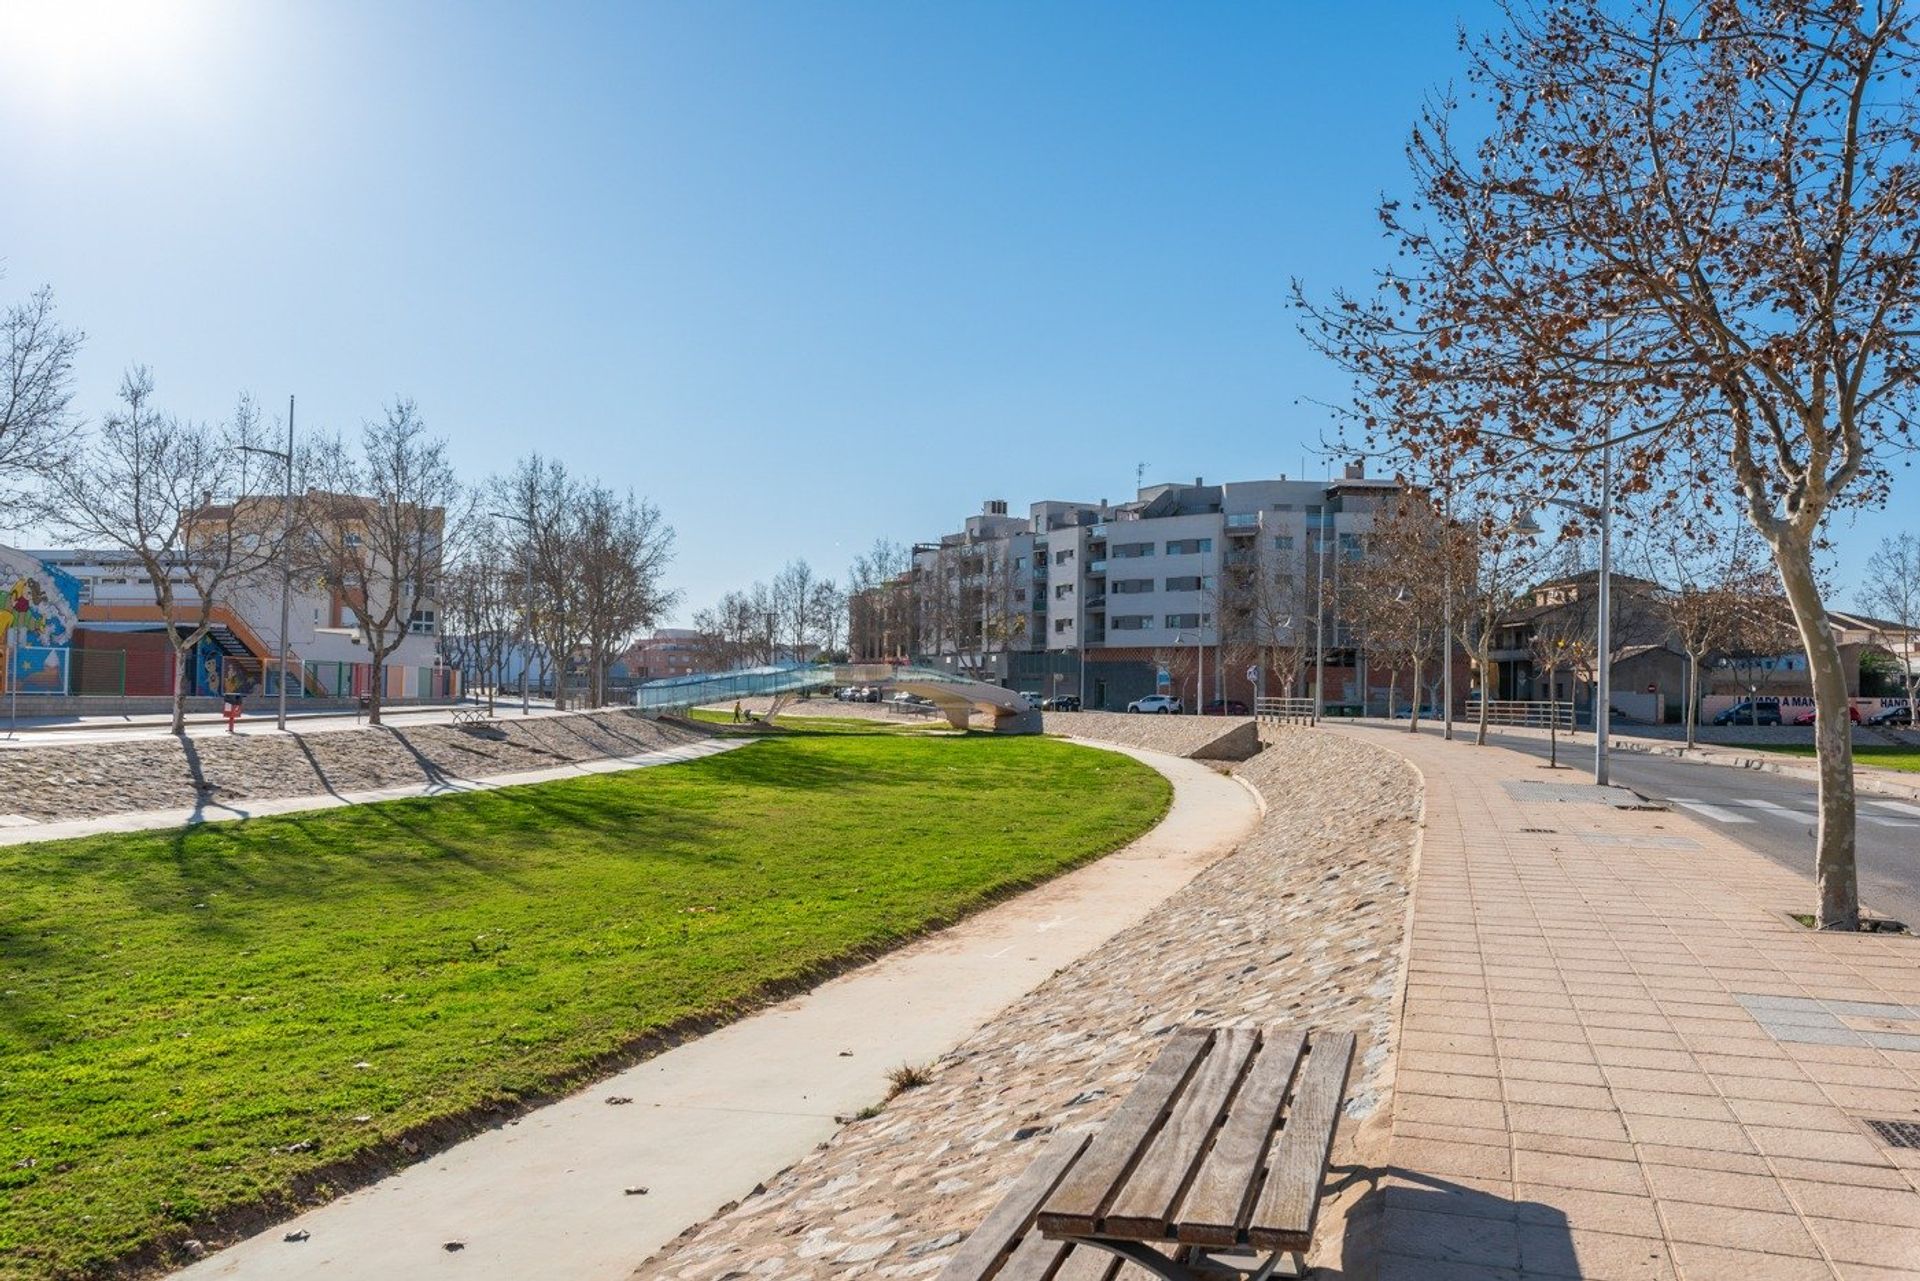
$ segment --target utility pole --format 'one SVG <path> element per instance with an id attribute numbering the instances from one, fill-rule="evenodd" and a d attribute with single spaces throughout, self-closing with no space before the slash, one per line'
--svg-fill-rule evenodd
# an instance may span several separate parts
<path id="1" fill-rule="evenodd" d="M 1597 785 L 1607 786 L 1610 778 L 1609 750 L 1611 681 L 1610 664 L 1610 572 L 1611 568 L 1610 517 L 1612 498 L 1611 443 L 1602 447 L 1601 464 L 1602 492 L 1599 513 L 1598 619 L 1594 778 Z"/>
<path id="2" fill-rule="evenodd" d="M 1325 608 L 1326 602 L 1326 513 L 1323 503 L 1317 517 L 1316 537 L 1318 541 L 1317 561 L 1318 567 L 1316 590 L 1316 645 L 1315 662 L 1313 724 L 1317 724 L 1324 714 Z"/>
<path id="3" fill-rule="evenodd" d="M 1442 653 L 1443 675 L 1443 739 L 1451 741 L 1454 735 L 1453 718 L 1454 693 L 1453 678 L 1453 638 L 1452 553 L 1454 548 L 1450 512 L 1450 489 L 1442 487 L 1442 514 L 1440 534 L 1443 550 L 1443 636 Z"/>

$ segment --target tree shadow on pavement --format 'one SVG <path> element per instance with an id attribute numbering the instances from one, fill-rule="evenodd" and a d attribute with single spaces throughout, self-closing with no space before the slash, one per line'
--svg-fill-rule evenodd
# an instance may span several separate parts
<path id="1" fill-rule="evenodd" d="M 1317 1268 L 1311 1275 L 1371 1281 L 1444 1281 L 1455 1278 L 1484 1278 L 1488 1281 L 1513 1281 L 1526 1277 L 1576 1277 L 1590 1274 L 1592 1260 L 1582 1265 L 1565 1211 L 1541 1201 L 1522 1200 L 1394 1166 L 1356 1171 L 1345 1182 L 1362 1177 L 1373 1186 L 1347 1209 L 1341 1252 L 1343 1268 Z M 1666 1251 L 1658 1240 L 1646 1241 L 1645 1275 L 1662 1274 Z"/>

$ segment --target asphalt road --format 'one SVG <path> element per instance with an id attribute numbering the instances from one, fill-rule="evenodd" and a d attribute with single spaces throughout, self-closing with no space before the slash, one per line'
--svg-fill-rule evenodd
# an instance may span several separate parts
<path id="1" fill-rule="evenodd" d="M 1615 749 L 1610 755 L 1611 781 L 1698 818 L 1773 861 L 1812 878 L 1817 787 L 1811 780 L 1756 770 L 1712 765 Z M 1865 908 L 1920 928 L 1920 802 L 1859 795 L 1858 852 L 1861 900 Z M 1589 734 L 1561 741 L 1560 759 L 1569 781 L 1591 781 L 1593 741 Z M 1490 742 L 1546 761 L 1550 744 L 1529 735 L 1503 734 L 1494 729 Z"/>

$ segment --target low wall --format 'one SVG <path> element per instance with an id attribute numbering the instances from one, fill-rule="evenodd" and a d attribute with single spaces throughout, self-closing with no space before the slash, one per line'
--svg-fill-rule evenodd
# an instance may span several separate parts
<path id="1" fill-rule="evenodd" d="M 1067 713 L 1050 711 L 1043 713 L 1044 732 L 1103 741 L 1198 759 L 1243 760 L 1255 755 L 1261 747 L 1255 722 L 1246 717 L 1213 717 L 1095 712 Z"/>

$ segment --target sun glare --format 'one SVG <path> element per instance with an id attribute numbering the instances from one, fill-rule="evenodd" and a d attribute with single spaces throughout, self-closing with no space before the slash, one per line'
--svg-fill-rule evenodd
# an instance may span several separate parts
<path id="1" fill-rule="evenodd" d="M 187 63 L 203 25 L 204 8 L 197 3 L 156 0 L 0 0 L 0 90 L 48 106 L 71 99 L 112 97 L 129 90 L 150 89 L 184 81 L 191 69 Z"/>

